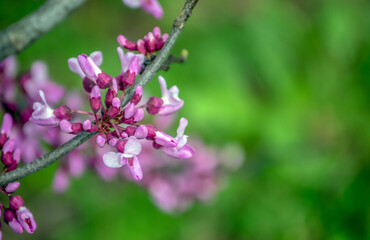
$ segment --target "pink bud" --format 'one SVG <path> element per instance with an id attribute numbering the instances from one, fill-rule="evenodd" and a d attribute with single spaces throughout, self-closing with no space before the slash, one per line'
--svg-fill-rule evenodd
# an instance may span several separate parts
<path id="1" fill-rule="evenodd" d="M 108 142 L 109 145 L 113 147 L 115 147 L 116 146 L 118 142 L 118 138 L 114 137 L 112 137 Z"/>
<path id="2" fill-rule="evenodd" d="M 131 126 L 127 126 L 125 130 L 125 132 L 126 132 L 128 136 L 133 136 L 135 134 L 136 128 L 137 127 Z"/>
<path id="3" fill-rule="evenodd" d="M 161 38 L 161 31 L 159 27 L 157 25 L 155 28 L 154 26 L 153 33 L 153 34 L 157 41 L 158 40 Z"/>
<path id="4" fill-rule="evenodd" d="M 118 43 L 124 48 L 126 48 L 126 49 L 134 51 L 138 49 L 137 48 L 136 43 L 130 41 L 126 39 L 123 35 L 119 35 L 117 38 Z"/>
<path id="5" fill-rule="evenodd" d="M 21 208 L 17 210 L 16 215 L 17 213 L 17 219 L 22 226 L 26 232 L 32 234 L 36 229 L 36 224 L 32 214 L 26 207 L 21 207 Z"/>
<path id="6" fill-rule="evenodd" d="M 83 80 L 83 86 L 84 90 L 88 93 L 90 93 L 92 89 L 96 84 L 95 82 L 86 77 L 84 77 Z"/>
<path id="7" fill-rule="evenodd" d="M 140 125 L 135 131 L 135 132 L 134 136 L 138 139 L 143 139 L 147 137 L 148 133 L 148 128 L 144 125 Z"/>
<path id="8" fill-rule="evenodd" d="M 8 209 L 6 209 L 4 213 L 4 221 L 7 223 L 14 233 L 18 233 L 19 234 L 23 233 L 24 230 L 22 226 L 17 219 L 15 214 L 12 210 Z"/>
<path id="9" fill-rule="evenodd" d="M 149 114 L 157 114 L 159 112 L 160 108 L 163 104 L 164 102 L 161 98 L 155 97 L 150 97 L 147 103 L 147 107 L 146 108 Z"/>
<path id="10" fill-rule="evenodd" d="M 72 126 L 72 125 L 69 121 L 65 120 L 61 120 L 60 124 L 60 128 L 63 132 L 70 133 L 73 131 Z"/>
<path id="11" fill-rule="evenodd" d="M 149 52 L 154 52 L 156 49 L 156 40 L 152 32 L 149 32 L 146 39 L 145 44 L 148 51 Z"/>
<path id="12" fill-rule="evenodd" d="M 116 97 L 117 98 L 114 98 L 112 102 L 112 106 L 109 108 L 108 113 L 108 117 L 112 119 L 113 118 L 120 112 L 120 103 L 121 105 L 120 99 Z"/>
<path id="13" fill-rule="evenodd" d="M 125 75 L 123 79 L 123 84 L 124 88 L 126 88 L 133 85 L 135 83 L 136 77 L 135 73 L 129 70 L 128 70 Z"/>
<path id="14" fill-rule="evenodd" d="M 6 185 L 5 190 L 7 193 L 12 193 L 14 192 L 19 188 L 20 184 L 19 182 L 14 182 L 12 183 L 8 183 L 10 184 Z"/>
<path id="15" fill-rule="evenodd" d="M 17 211 L 19 208 L 24 206 L 24 201 L 22 197 L 18 195 L 16 196 L 11 197 L 9 201 L 9 205 L 10 209 L 15 210 L 13 211 Z"/>
<path id="16" fill-rule="evenodd" d="M 136 122 L 137 122 L 141 121 L 144 117 L 144 110 L 140 108 L 138 108 L 135 110 L 134 119 L 132 119 Z"/>
<path id="17" fill-rule="evenodd" d="M 165 35 L 164 33 L 158 42 L 157 40 L 156 46 L 156 50 L 161 50 L 167 40 L 169 36 L 166 32 Z"/>
<path id="18" fill-rule="evenodd" d="M 90 120 L 85 120 L 83 123 L 83 129 L 86 131 L 91 130 L 91 128 L 92 124 Z"/>
<path id="19" fill-rule="evenodd" d="M 117 90 L 113 90 L 112 88 L 109 88 L 106 94 L 105 99 L 105 104 L 107 108 L 112 104 L 112 100 L 117 96 Z"/>
<path id="20" fill-rule="evenodd" d="M 146 55 L 147 51 L 145 46 L 145 42 L 144 41 L 140 39 L 140 40 L 137 41 L 137 49 L 139 52 L 140 53 Z"/>
<path id="21" fill-rule="evenodd" d="M 90 97 L 90 101 L 91 109 L 92 109 L 94 113 L 98 112 L 101 106 L 100 88 L 98 86 L 94 86 L 91 92 Z"/>
<path id="22" fill-rule="evenodd" d="M 99 134 L 96 138 L 96 143 L 99 147 L 103 148 L 106 142 L 106 141 L 105 137 L 101 134 Z"/>
<path id="23" fill-rule="evenodd" d="M 124 118 L 129 119 L 127 118 L 131 118 L 134 115 L 135 111 L 135 104 L 133 103 L 129 103 L 127 107 L 124 110 Z"/>
<path id="24" fill-rule="evenodd" d="M 102 72 L 98 75 L 97 83 L 100 89 L 105 89 L 111 86 L 112 84 L 112 79 L 113 79 L 109 74 Z"/>
<path id="25" fill-rule="evenodd" d="M 70 119 L 71 121 L 71 110 L 67 105 L 63 105 L 57 108 L 53 111 L 54 115 L 59 119 L 62 120 L 64 119 L 69 121 Z"/>
<path id="26" fill-rule="evenodd" d="M 124 153 L 125 149 L 125 146 L 127 142 L 127 140 L 119 140 L 116 145 L 117 151 L 121 153 Z"/>
<path id="27" fill-rule="evenodd" d="M 76 134 L 80 133 L 83 129 L 82 124 L 80 123 L 72 123 L 72 130 L 71 134 Z"/>
<path id="28" fill-rule="evenodd" d="M 131 99 L 131 103 L 134 103 L 135 105 L 139 103 L 142 97 L 143 90 L 141 86 L 139 86 L 141 85 L 137 86 L 134 94 L 132 98 Z"/>

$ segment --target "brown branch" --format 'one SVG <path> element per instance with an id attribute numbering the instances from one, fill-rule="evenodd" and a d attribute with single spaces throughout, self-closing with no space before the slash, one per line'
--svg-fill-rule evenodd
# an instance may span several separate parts
<path id="1" fill-rule="evenodd" d="M 20 52 L 30 45 L 33 42 L 52 29 L 70 14 L 74 10 L 87 1 L 85 0 L 49 0 L 37 10 L 0 32 L 0 61 L 8 56 L 16 54 Z"/>
<path id="2" fill-rule="evenodd" d="M 58 148 L 50 152 L 30 163 L 22 166 L 10 172 L 0 175 L 0 187 L 20 179 L 47 167 L 60 158 L 79 146 L 93 136 L 96 133 L 81 132 L 75 137 Z M 153 78 L 156 73 L 161 67 L 182 30 L 185 24 L 198 0 L 186 0 L 184 7 L 179 17 L 175 19 L 171 32 L 168 39 L 160 52 L 150 65 L 148 65 L 135 84 L 135 85 L 128 90 L 122 102 L 123 106 L 127 104 L 131 98 L 137 85 L 144 86 L 149 80 Z"/>

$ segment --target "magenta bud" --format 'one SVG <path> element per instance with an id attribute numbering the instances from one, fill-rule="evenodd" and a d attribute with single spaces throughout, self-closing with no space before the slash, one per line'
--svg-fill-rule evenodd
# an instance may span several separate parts
<path id="1" fill-rule="evenodd" d="M 110 118 L 114 118 L 120 111 L 120 103 L 121 105 L 120 99 L 116 97 L 116 98 L 113 99 L 111 108 L 109 108 L 108 113 L 108 117 Z"/>
<path id="2" fill-rule="evenodd" d="M 10 184 L 6 185 L 5 190 L 7 193 L 12 193 L 16 191 L 19 187 L 20 186 L 20 182 L 14 182 L 12 183 L 8 183 Z"/>
<path id="3" fill-rule="evenodd" d="M 132 101 L 130 102 L 135 104 L 135 105 L 139 103 L 142 97 L 143 90 L 141 85 L 137 86 L 134 94 L 130 101 Z"/>
<path id="4" fill-rule="evenodd" d="M 90 120 L 85 120 L 83 123 L 83 128 L 86 132 L 87 131 L 91 130 L 92 126 L 92 124 Z"/>
<path id="5" fill-rule="evenodd" d="M 155 97 L 150 97 L 147 103 L 147 107 L 146 108 L 149 114 L 157 114 L 159 112 L 160 108 L 163 104 L 164 102 L 161 98 Z"/>
<path id="6" fill-rule="evenodd" d="M 71 110 L 67 105 L 63 105 L 57 108 L 53 111 L 54 115 L 59 119 L 62 120 L 64 119 L 69 121 L 70 119 L 71 121 L 71 114 L 72 116 Z"/>
<path id="7" fill-rule="evenodd" d="M 120 138 L 124 138 L 123 139 L 128 137 L 128 134 L 126 132 L 122 131 L 120 135 L 122 137 Z"/>
<path id="8" fill-rule="evenodd" d="M 102 72 L 98 74 L 98 76 L 97 83 L 100 89 L 105 89 L 111 86 L 112 84 L 112 79 L 113 79 L 109 74 Z"/>
<path id="9" fill-rule="evenodd" d="M 83 87 L 84 89 L 87 93 L 91 93 L 93 87 L 96 86 L 96 83 L 90 79 L 86 77 L 84 77 L 82 83 L 83 83 Z"/>
<path id="10" fill-rule="evenodd" d="M 148 130 L 148 133 L 146 139 L 149 140 L 154 140 L 154 137 L 155 139 L 157 129 L 153 126 L 153 125 L 150 124 L 146 125 L 146 126 Z"/>
<path id="11" fill-rule="evenodd" d="M 111 106 L 113 100 L 117 95 L 117 91 L 116 91 L 111 88 L 109 88 L 106 94 L 105 99 L 105 104 L 107 108 L 110 106 Z"/>
<path id="12" fill-rule="evenodd" d="M 72 126 L 72 132 L 70 133 L 75 134 L 76 134 L 80 133 L 83 129 L 82 124 L 80 123 L 73 123 Z"/>
<path id="13" fill-rule="evenodd" d="M 91 109 L 92 109 L 94 113 L 98 112 L 101 106 L 101 103 L 100 90 L 99 86 L 94 86 L 91 92 L 90 97 L 90 101 Z"/>
<path id="14" fill-rule="evenodd" d="M 22 197 L 18 195 L 16 196 L 11 197 L 9 201 L 9 205 L 10 209 L 15 210 L 13 211 L 17 211 L 19 208 L 24 206 L 24 201 Z"/>
<path id="15" fill-rule="evenodd" d="M 99 134 L 96 138 L 96 143 L 98 146 L 102 148 L 102 146 L 103 148 L 106 142 L 106 138 L 101 134 Z"/>
<path id="16" fill-rule="evenodd" d="M 126 48 L 126 49 L 134 51 L 138 49 L 137 48 L 136 43 L 130 41 L 126 39 L 123 35 L 119 35 L 117 38 L 118 43 L 124 48 Z"/>
<path id="17" fill-rule="evenodd" d="M 73 131 L 72 126 L 72 125 L 69 121 L 65 120 L 61 120 L 60 124 L 60 128 L 63 132 L 70 133 Z"/>
<path id="18" fill-rule="evenodd" d="M 136 128 L 134 136 L 138 139 L 143 139 L 147 137 L 148 133 L 148 128 L 144 125 L 140 125 L 140 126 Z"/>
<path id="19" fill-rule="evenodd" d="M 131 126 L 127 126 L 125 130 L 125 132 L 126 132 L 128 136 L 133 136 L 135 134 L 136 128 L 137 127 Z"/>
<path id="20" fill-rule="evenodd" d="M 127 140 L 119 140 L 116 145 L 117 151 L 121 153 L 124 153 L 126 142 L 127 144 Z"/>
<path id="21" fill-rule="evenodd" d="M 144 117 L 144 110 L 140 108 L 137 108 L 135 111 L 135 113 L 133 117 L 133 119 L 136 123 L 137 122 L 141 121 Z"/>
<path id="22" fill-rule="evenodd" d="M 149 52 L 154 52 L 156 49 L 156 40 L 152 32 L 149 32 L 147 35 L 147 37 L 145 43 L 146 47 Z"/>
<path id="23" fill-rule="evenodd" d="M 145 46 L 145 42 L 144 41 L 140 39 L 140 40 L 137 41 L 137 49 L 139 52 L 140 53 L 146 55 L 147 51 Z"/>
<path id="24" fill-rule="evenodd" d="M 116 146 L 118 142 L 118 138 L 114 137 L 112 137 L 108 142 L 109 145 L 113 147 L 115 147 Z"/>
<path id="25" fill-rule="evenodd" d="M 155 28 L 154 26 L 153 33 L 153 34 L 157 41 L 158 40 L 161 38 L 161 31 L 159 27 L 157 25 Z"/>
<path id="26" fill-rule="evenodd" d="M 167 40 L 169 36 L 166 32 L 165 35 L 164 33 L 158 42 L 157 40 L 156 46 L 156 50 L 161 50 Z"/>
<path id="27" fill-rule="evenodd" d="M 135 111 L 135 104 L 133 103 L 129 103 L 127 107 L 124 110 L 124 118 L 128 119 L 132 117 L 134 115 Z"/>
<path id="28" fill-rule="evenodd" d="M 126 88 L 133 85 L 135 83 L 136 77 L 135 73 L 129 70 L 128 70 L 125 75 L 123 79 L 123 84 L 124 88 Z"/>

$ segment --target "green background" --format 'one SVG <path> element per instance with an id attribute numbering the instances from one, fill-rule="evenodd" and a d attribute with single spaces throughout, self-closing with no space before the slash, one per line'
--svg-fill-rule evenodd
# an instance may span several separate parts
<path id="1" fill-rule="evenodd" d="M 15 235 L 4 223 L 2 228 L 4 239 L 188 239 L 370 239 L 370 48 L 370 2 L 363 0 L 248 0 L 201 0 L 171 53 L 177 54 L 185 47 L 189 52 L 188 61 L 182 65 L 172 65 L 170 72 L 162 73 L 170 85 L 180 86 L 180 96 L 186 102 L 179 114 L 189 119 L 188 133 L 202 136 L 207 144 L 221 146 L 229 142 L 239 142 L 247 152 L 243 167 L 229 176 L 227 184 L 209 204 L 196 204 L 184 214 L 170 215 L 163 213 L 153 205 L 148 194 L 135 184 L 119 181 L 106 183 L 90 172 L 73 182 L 66 194 L 57 197 L 51 190 L 51 182 L 56 165 L 24 179 L 18 192 L 25 198 L 26 204 L 33 212 L 39 227 L 34 235 Z M 27 70 L 34 59 L 42 59 L 48 63 L 52 78 L 70 89 L 81 89 L 81 80 L 67 68 L 67 58 L 101 49 L 104 57 L 102 69 L 114 76 L 120 72 L 120 64 L 116 51 L 116 36 L 121 33 L 133 40 L 141 37 L 157 25 L 167 32 L 184 4 L 179 0 L 161 0 L 165 15 L 160 21 L 139 10 L 131 10 L 119 0 L 91 0 L 18 56 L 22 70 Z M 44 1 L 22 0 L 0 0 L 0 28 L 2 29 L 36 9 Z M 148 87 L 152 93 L 159 94 L 158 81 L 152 81 Z"/>

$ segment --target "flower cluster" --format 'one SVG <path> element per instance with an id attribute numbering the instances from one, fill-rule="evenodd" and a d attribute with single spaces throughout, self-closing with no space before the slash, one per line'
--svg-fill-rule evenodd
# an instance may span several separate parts
<path id="1" fill-rule="evenodd" d="M 161 149 L 171 157 L 187 159 L 191 157 L 195 151 L 187 143 L 187 136 L 183 134 L 188 123 L 186 119 L 182 118 L 177 132 L 177 136 L 173 137 L 161 131 L 149 124 L 141 124 L 145 114 L 145 109 L 149 114 L 163 116 L 170 115 L 176 112 L 183 106 L 184 102 L 179 96 L 179 89 L 175 86 L 168 89 L 166 81 L 162 76 L 158 77 L 162 93 L 161 97 L 152 96 L 144 104 L 139 104 L 142 98 L 143 90 L 140 85 L 136 86 L 135 93 L 127 104 L 123 102 L 125 94 L 129 88 L 133 86 L 142 68 L 145 58 L 144 54 L 124 53 L 122 49 L 118 46 L 117 51 L 121 61 L 121 72 L 118 76 L 113 77 L 101 70 L 102 56 L 100 52 L 95 52 L 90 55 L 82 54 L 75 58 L 68 59 L 70 70 L 81 77 L 84 90 L 88 93 L 91 112 L 85 112 L 81 110 L 71 109 L 68 105 L 63 105 L 55 109 L 51 108 L 48 104 L 43 91 L 39 90 L 40 97 L 43 101 L 33 103 L 33 112 L 30 121 L 41 126 L 50 127 L 59 126 L 62 131 L 69 134 L 77 134 L 83 131 L 98 133 L 95 140 L 97 146 L 103 148 L 106 144 L 116 149 L 104 154 L 103 159 L 106 166 L 113 168 L 118 168 L 126 165 L 130 170 L 135 180 L 141 180 L 143 176 L 141 167 L 138 157 L 141 151 L 142 141 L 150 141 L 154 149 Z M 157 50 L 162 48 L 165 34 L 161 35 L 160 29 L 156 27 L 153 32 L 147 35 L 142 42 L 145 50 L 149 57 Z M 72 113 L 86 114 L 90 119 L 71 122 Z M 117 38 L 120 43 L 125 38 L 121 35 Z M 132 50 L 139 48 L 140 43 L 134 46 Z M 102 94 L 102 90 L 106 90 L 104 100 Z"/>
<path id="2" fill-rule="evenodd" d="M 24 202 L 21 196 L 17 195 L 13 195 L 15 191 L 19 188 L 20 184 L 19 182 L 13 182 L 1 187 L 1 191 L 4 195 L 8 197 L 9 201 L 9 207 L 5 207 L 4 203 L 0 203 L 0 215 L 3 215 L 4 220 L 15 233 L 22 233 L 25 231 L 31 234 L 36 230 L 36 224 L 33 217 L 32 213 L 24 206 Z M 1 161 L 4 166 L 3 168 L 3 172 L 8 172 L 12 171 L 17 168 L 21 158 L 21 150 L 16 147 L 16 141 L 11 138 L 11 133 L 13 120 L 10 114 L 7 112 L 4 116 L 0 132 L 0 139 Z M 0 240 L 1 238 L 1 229 L 0 231 Z"/>
<path id="3" fill-rule="evenodd" d="M 128 50 L 134 51 L 138 51 L 141 54 L 145 55 L 147 58 L 151 59 L 154 53 L 162 48 L 164 44 L 167 40 L 169 36 L 167 33 L 161 34 L 161 31 L 159 27 L 155 27 L 152 32 L 150 32 L 142 39 L 137 40 L 137 42 L 133 42 L 129 40 L 122 35 L 119 35 L 117 38 L 118 43 L 124 48 Z"/>

